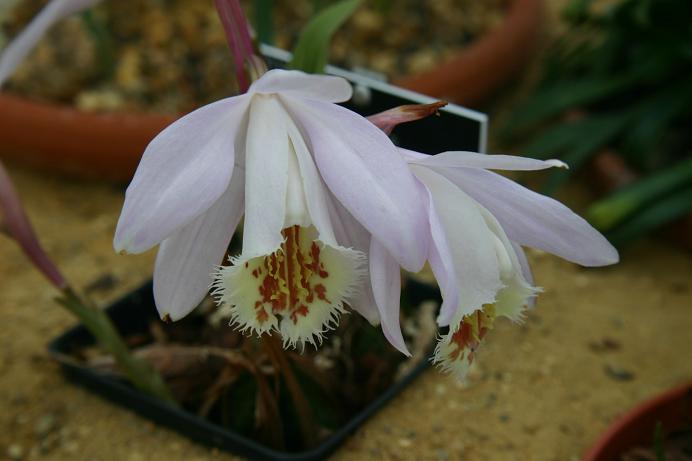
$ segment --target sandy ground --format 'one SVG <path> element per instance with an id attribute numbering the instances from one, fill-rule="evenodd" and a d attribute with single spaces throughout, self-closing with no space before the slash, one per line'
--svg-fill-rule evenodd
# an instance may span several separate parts
<path id="1" fill-rule="evenodd" d="M 468 386 L 463 388 L 432 369 L 351 438 L 333 459 L 428 460 L 502 460 L 575 461 L 609 423 L 637 401 L 692 378 L 692 277 L 692 257 L 664 243 L 644 242 L 625 251 L 622 264 L 611 268 L 585 270 L 545 254 L 531 253 L 537 281 L 547 290 L 522 326 L 501 323 L 490 335 Z M 0 236 L 0 318 L 5 327 L 0 330 L 0 456 L 17 459 L 74 460 L 228 460 L 237 458 L 193 444 L 179 434 L 156 426 L 65 381 L 55 364 L 46 356 L 46 342 L 74 323 L 73 318 L 51 301 L 56 292 L 35 272 L 12 242 Z M 44 245 L 76 287 L 84 288 L 110 274 L 115 280 L 114 286 L 89 292 L 102 306 L 149 278 L 155 252 L 138 256 L 120 256 L 113 253 L 111 239 L 124 194 L 118 187 L 57 178 L 11 165 L 10 170 Z"/>

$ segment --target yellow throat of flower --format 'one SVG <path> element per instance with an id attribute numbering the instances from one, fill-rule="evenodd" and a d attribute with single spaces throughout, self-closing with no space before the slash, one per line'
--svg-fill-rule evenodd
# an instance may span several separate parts
<path id="1" fill-rule="evenodd" d="M 497 317 L 495 305 L 487 304 L 480 309 L 462 318 L 461 322 L 438 342 L 434 355 L 433 361 L 438 364 L 444 371 L 449 372 L 463 379 L 474 360 L 476 351 L 486 335 L 493 327 Z"/>
<path id="2" fill-rule="evenodd" d="M 294 345 L 320 341 L 323 333 L 338 320 L 338 316 L 343 310 L 343 302 L 351 293 L 360 273 L 362 254 L 345 248 L 334 248 L 319 241 L 314 227 L 303 227 L 295 225 L 281 230 L 284 240 L 278 249 L 271 254 L 248 259 L 238 258 L 232 261 L 233 265 L 222 268 L 217 274 L 214 286 L 222 304 L 230 307 L 231 320 L 243 331 L 249 330 L 261 334 L 274 330 L 281 331 L 285 345 Z"/>

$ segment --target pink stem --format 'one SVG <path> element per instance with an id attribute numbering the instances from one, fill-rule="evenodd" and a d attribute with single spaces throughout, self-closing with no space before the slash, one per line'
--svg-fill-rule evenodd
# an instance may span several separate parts
<path id="1" fill-rule="evenodd" d="M 250 59 L 254 53 L 252 42 L 247 21 L 238 0 L 214 0 L 218 14 L 225 31 L 227 39 L 234 61 L 236 76 L 238 83 L 241 92 L 246 92 L 249 86 L 249 80 L 245 70 L 245 65 Z"/>
<path id="2" fill-rule="evenodd" d="M 240 43 L 242 51 L 246 54 L 247 57 L 251 56 L 254 52 L 253 43 L 248 25 L 248 23 L 240 4 L 237 0 L 233 1 L 230 1 L 232 14 L 236 24 L 239 35 Z"/>
<path id="3" fill-rule="evenodd" d="M 10 235 L 16 240 L 25 254 L 46 277 L 60 290 L 64 290 L 69 286 L 55 265 L 43 250 L 26 215 L 10 178 L 0 161 L 0 229 L 6 229 Z"/>

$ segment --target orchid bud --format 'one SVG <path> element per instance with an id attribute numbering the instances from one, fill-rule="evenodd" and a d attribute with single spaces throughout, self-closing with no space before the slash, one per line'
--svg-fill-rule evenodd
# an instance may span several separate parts
<path id="1" fill-rule="evenodd" d="M 441 101 L 427 104 L 404 105 L 367 117 L 368 120 L 387 134 L 391 134 L 392 131 L 398 124 L 419 120 L 434 114 L 439 115 L 439 109 L 447 105 L 447 102 Z"/>
<path id="2" fill-rule="evenodd" d="M 55 265 L 46 254 L 42 248 L 23 209 L 10 178 L 0 161 L 0 230 L 14 238 L 24 252 L 34 264 L 58 289 L 63 290 L 69 286 Z"/>

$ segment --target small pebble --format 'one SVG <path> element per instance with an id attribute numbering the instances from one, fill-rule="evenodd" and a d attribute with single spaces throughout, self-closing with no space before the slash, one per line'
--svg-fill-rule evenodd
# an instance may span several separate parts
<path id="1" fill-rule="evenodd" d="M 23 449 L 20 445 L 16 444 L 11 444 L 8 448 L 6 453 L 8 457 L 12 460 L 21 460 L 23 456 Z"/>
<path id="2" fill-rule="evenodd" d="M 400 438 L 398 441 L 398 443 L 401 447 L 406 448 L 410 447 L 412 445 L 412 441 L 410 439 L 404 438 Z"/>
<path id="3" fill-rule="evenodd" d="M 36 436 L 40 438 L 44 438 L 57 427 L 57 420 L 55 416 L 51 414 L 46 414 L 41 417 L 36 424 L 34 428 L 34 432 Z"/>
<path id="4" fill-rule="evenodd" d="M 589 343 L 589 348 L 594 352 L 598 353 L 616 351 L 621 349 L 621 345 L 618 341 L 608 337 L 604 337 L 597 341 L 593 341 Z"/>
<path id="5" fill-rule="evenodd" d="M 634 373 L 617 366 L 609 365 L 605 366 L 604 370 L 609 377 L 617 381 L 629 381 L 633 380 L 635 376 Z"/>

